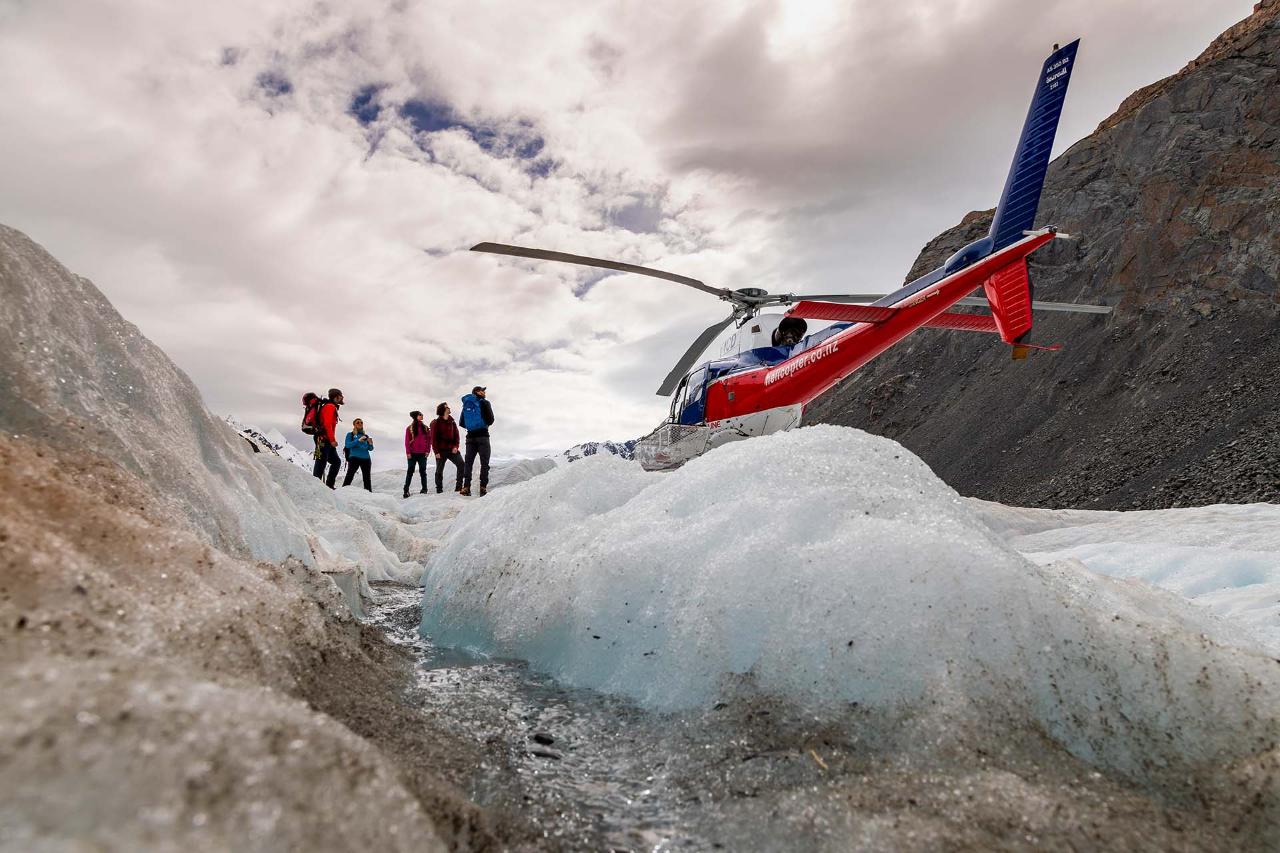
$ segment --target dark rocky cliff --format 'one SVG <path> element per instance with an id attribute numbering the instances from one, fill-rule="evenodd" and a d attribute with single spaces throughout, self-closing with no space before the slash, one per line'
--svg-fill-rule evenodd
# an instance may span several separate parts
<path id="1" fill-rule="evenodd" d="M 1091 135 L 1052 163 L 1037 222 L 1056 225 L 1080 239 L 1054 242 L 1031 258 L 1036 298 L 1114 305 L 1112 316 L 1039 314 L 1033 342 L 1062 342 L 1066 349 L 1012 362 L 1008 348 L 986 335 L 923 330 L 816 401 L 806 420 L 857 426 L 902 441 L 961 493 L 1021 505 L 1122 509 L 1280 500 L 1280 132 L 1280 0 L 1262 0 L 1250 17 L 1226 32 L 1184 70 L 1133 95 Z M 992 213 L 974 213 L 924 247 L 910 277 L 935 267 L 950 253 L 986 232 Z"/>

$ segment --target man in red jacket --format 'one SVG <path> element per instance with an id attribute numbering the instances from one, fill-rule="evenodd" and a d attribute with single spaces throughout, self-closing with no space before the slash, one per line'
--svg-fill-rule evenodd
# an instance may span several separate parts
<path id="1" fill-rule="evenodd" d="M 336 427 L 338 420 L 338 409 L 344 402 L 342 390 L 332 387 L 328 393 L 328 398 L 320 402 L 316 418 L 319 426 L 316 436 L 315 463 L 313 469 L 313 475 L 324 482 L 332 490 L 343 461 L 336 448 Z M 325 474 L 326 465 L 329 469 L 326 478 Z"/>
<path id="2" fill-rule="evenodd" d="M 435 485 L 437 495 L 443 491 L 443 472 L 446 459 L 454 463 L 456 470 L 456 492 L 461 492 L 463 484 L 464 461 L 459 451 L 460 441 L 460 433 L 457 425 L 451 415 L 451 408 L 445 403 L 440 403 L 436 410 L 437 418 L 430 423 L 430 430 L 435 459 Z"/>

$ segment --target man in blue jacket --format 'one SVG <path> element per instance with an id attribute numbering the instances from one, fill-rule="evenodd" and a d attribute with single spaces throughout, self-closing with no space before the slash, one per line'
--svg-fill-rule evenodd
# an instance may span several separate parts
<path id="1" fill-rule="evenodd" d="M 348 467 L 342 486 L 349 486 L 352 482 L 355 474 L 358 469 L 362 474 L 364 488 L 371 493 L 371 459 L 370 454 L 374 447 L 372 439 L 368 434 L 364 432 L 362 419 L 356 418 L 353 422 L 353 429 L 345 436 L 345 448 L 348 454 Z"/>
<path id="2" fill-rule="evenodd" d="M 480 461 L 479 486 L 479 496 L 487 494 L 490 456 L 491 453 L 489 427 L 495 420 L 491 404 L 486 398 L 486 388 L 482 386 L 475 386 L 471 393 L 462 398 L 462 409 L 461 426 L 467 431 L 466 440 L 464 484 L 460 494 L 470 497 L 474 462 L 478 455 Z"/>

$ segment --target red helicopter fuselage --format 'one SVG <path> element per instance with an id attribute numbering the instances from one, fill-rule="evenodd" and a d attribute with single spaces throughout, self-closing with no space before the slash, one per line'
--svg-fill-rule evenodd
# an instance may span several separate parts
<path id="1" fill-rule="evenodd" d="M 1008 267 L 1024 268 L 1026 256 L 1055 238 L 1053 231 L 1031 236 L 892 305 L 880 322 L 858 322 L 794 352 L 782 362 L 727 375 L 707 385 L 705 419 L 709 423 L 785 406 L 806 405 L 901 340 L 947 312 L 954 304 Z M 803 303 L 791 312 L 801 316 L 813 316 L 813 312 L 805 312 Z"/>
<path id="2" fill-rule="evenodd" d="M 938 268 L 886 296 L 846 293 L 807 297 L 788 293 L 772 295 L 756 286 L 731 290 L 678 274 L 619 261 L 506 244 L 478 243 L 472 250 L 508 256 L 570 263 L 663 279 L 713 295 L 733 306 L 731 315 L 704 329 L 659 385 L 658 395 L 673 395 L 668 419 L 637 444 L 636 455 L 647 469 L 670 469 L 726 442 L 783 431 L 801 424 L 806 407 L 837 383 L 915 331 L 926 327 L 998 335 L 1018 359 L 1037 346 L 1028 343 L 1033 309 L 1106 313 L 1109 307 L 1033 302 L 1026 257 L 1060 235 L 1052 228 L 1032 230 L 1079 41 L 1055 48 L 1043 64 L 1014 157 L 988 235 L 960 249 Z M 726 343 L 727 357 L 699 362 L 707 348 L 733 323 L 740 330 Z M 958 304 L 987 306 L 990 314 L 955 313 L 948 310 Z M 803 318 L 835 322 L 808 336 Z M 774 305 L 792 305 L 785 318 L 759 312 Z M 733 349 L 748 322 L 752 337 L 747 348 Z M 968 297 L 980 287 L 986 299 Z"/>

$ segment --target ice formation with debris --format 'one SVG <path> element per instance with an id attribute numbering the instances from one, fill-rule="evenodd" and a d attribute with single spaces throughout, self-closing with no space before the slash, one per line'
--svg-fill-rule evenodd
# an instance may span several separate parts
<path id="1" fill-rule="evenodd" d="M 1224 761 L 1253 752 L 1280 733 L 1280 676 L 1276 662 L 1234 627 L 1162 590 L 1103 577 L 1070 560 L 1038 565 L 1017 552 L 917 458 L 892 441 L 847 428 L 816 427 L 727 446 L 668 474 L 648 473 L 614 458 L 589 458 L 497 493 L 464 513 L 428 566 L 422 630 L 439 642 L 523 660 L 569 683 L 629 696 L 651 708 L 670 710 L 710 704 L 734 682 L 812 709 L 853 702 L 880 712 L 996 719 L 1040 728 L 1082 758 L 1126 772 Z"/>

